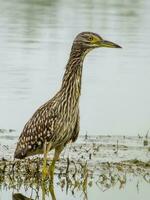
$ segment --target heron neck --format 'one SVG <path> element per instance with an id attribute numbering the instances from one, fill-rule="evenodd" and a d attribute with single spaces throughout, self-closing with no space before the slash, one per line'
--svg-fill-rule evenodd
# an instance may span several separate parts
<path id="1" fill-rule="evenodd" d="M 84 58 L 87 52 L 83 49 L 77 49 L 72 48 L 69 60 L 66 66 L 66 68 L 62 83 L 62 87 L 61 88 L 63 92 L 68 96 L 66 97 L 72 99 L 72 101 L 76 104 L 79 99 L 81 91 L 81 87 L 82 71 Z"/>

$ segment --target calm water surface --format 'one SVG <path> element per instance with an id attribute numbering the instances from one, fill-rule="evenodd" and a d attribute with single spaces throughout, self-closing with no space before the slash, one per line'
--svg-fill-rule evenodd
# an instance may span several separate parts
<path id="1" fill-rule="evenodd" d="M 150 2 L 147 0 L 143 1 L 141 0 L 120 2 L 119 0 L 112 0 L 108 2 L 104 0 L 82 0 L 78 5 L 76 1 L 62 0 L 51 1 L 45 0 L 14 0 L 8 1 L 0 0 L 0 128 L 8 128 L 21 129 L 25 123 L 33 113 L 37 107 L 53 96 L 60 86 L 65 67 L 73 40 L 77 33 L 87 30 L 97 32 L 106 39 L 114 41 L 123 46 L 123 49 L 97 49 L 90 53 L 85 60 L 84 65 L 83 81 L 81 101 L 81 132 L 85 134 L 86 130 L 90 134 L 109 134 L 129 134 L 134 135 L 146 133 L 150 126 L 150 109 L 149 105 L 150 99 L 150 66 L 150 36 L 150 11 Z"/>
<path id="2" fill-rule="evenodd" d="M 133 199 L 133 198 L 137 200 L 148 200 L 148 198 L 150 194 L 149 189 L 149 185 L 145 183 L 145 182 L 138 179 L 136 179 L 131 182 L 130 181 L 126 184 L 129 184 L 123 188 L 119 189 L 119 185 L 115 186 L 114 187 L 107 190 L 106 188 L 106 191 L 103 187 L 99 187 L 99 185 L 93 184 L 92 187 L 88 186 L 88 189 L 86 194 L 85 194 L 81 191 L 76 189 L 74 194 L 73 195 L 71 191 L 66 192 L 66 186 L 62 191 L 60 187 L 61 186 L 56 185 L 57 189 L 57 194 L 55 191 L 55 196 L 57 200 L 97 200 L 101 199 L 110 200 L 110 199 L 115 200 L 120 200 L 120 196 L 122 200 Z M 30 196 L 33 200 L 34 199 L 36 195 L 34 191 L 31 192 L 31 190 L 26 191 L 23 189 L 19 192 L 24 196 L 28 198 L 24 199 L 26 198 L 13 198 L 13 194 L 17 194 L 15 192 L 17 191 L 11 189 L 9 193 L 4 190 L 1 194 L 0 200 L 6 200 L 4 199 L 11 200 L 29 200 Z M 56 199 L 51 199 L 51 195 L 45 196 L 45 199 L 42 199 L 42 193 L 43 192 L 39 191 L 39 197 L 41 197 L 41 200 L 54 200 Z M 140 183 L 138 182 L 141 181 Z"/>

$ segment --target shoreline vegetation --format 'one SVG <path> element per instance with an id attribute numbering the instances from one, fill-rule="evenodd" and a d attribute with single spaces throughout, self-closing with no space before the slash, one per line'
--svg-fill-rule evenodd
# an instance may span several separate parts
<path id="1" fill-rule="evenodd" d="M 139 180 L 144 180 L 148 184 L 150 184 L 150 162 L 144 162 L 137 160 L 131 160 L 119 162 L 106 162 L 91 164 L 91 165 L 87 162 L 71 160 L 69 159 L 62 159 L 57 162 L 55 173 L 54 182 L 61 190 L 65 190 L 67 194 L 69 190 L 73 194 L 79 192 L 84 195 L 84 199 L 87 199 L 87 191 L 89 187 L 96 185 L 101 191 L 105 191 L 117 185 L 119 189 L 124 189 L 127 183 L 133 179 L 137 178 L 137 183 L 135 186 L 138 190 L 139 184 Z M 37 195 L 35 199 L 40 199 L 39 195 L 39 191 L 42 191 L 43 200 L 50 193 L 53 200 L 57 199 L 56 198 L 54 188 L 55 188 L 53 184 L 49 181 L 49 177 L 43 181 L 41 172 L 42 164 L 43 159 L 38 157 L 33 159 L 27 159 L 16 161 L 0 160 L 0 189 L 7 190 L 12 189 L 19 192 L 22 188 L 26 191 L 30 189 L 32 195 L 33 191 Z M 25 197 L 21 198 L 22 194 L 18 193 L 13 193 L 13 199 L 25 199 Z M 51 164 L 49 159 L 47 164 L 47 165 Z"/>
<path id="2" fill-rule="evenodd" d="M 12 157 L 17 139 L 16 130 L 8 131 L 0 131 L 0 147 L 2 151 L 0 153 L 0 190 L 8 190 L 12 189 L 18 192 L 12 194 L 14 199 L 29 199 L 23 196 L 19 192 L 22 187 L 25 191 L 30 189 L 31 193 L 35 192 L 34 199 L 40 199 L 39 195 L 39 191 L 42 191 L 42 200 L 50 193 L 53 200 L 56 200 L 55 191 L 55 186 L 59 187 L 61 190 L 70 191 L 73 196 L 76 192 L 80 192 L 84 195 L 84 199 L 87 199 L 87 189 L 95 185 L 102 191 L 107 190 L 117 185 L 119 189 L 124 188 L 127 182 L 137 177 L 137 179 L 142 180 L 149 184 L 150 182 L 150 138 L 148 137 L 111 136 L 90 136 L 86 134 L 85 136 L 80 135 L 78 142 L 68 146 L 63 152 L 60 159 L 56 164 L 54 180 L 54 186 L 49 180 L 49 174 L 43 182 L 41 172 L 43 160 L 42 156 L 31 157 L 21 160 L 13 160 Z M 50 165 L 53 152 L 49 152 L 48 166 Z M 139 184 L 138 180 L 135 186 L 138 191 Z"/>

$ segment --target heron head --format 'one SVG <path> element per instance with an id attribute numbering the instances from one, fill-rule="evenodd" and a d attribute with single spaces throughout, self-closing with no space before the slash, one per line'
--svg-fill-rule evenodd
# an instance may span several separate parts
<path id="1" fill-rule="evenodd" d="M 81 32 L 83 33 L 79 33 L 76 37 L 74 41 L 74 45 L 75 44 L 82 46 L 84 48 L 88 49 L 92 49 L 101 47 L 116 48 L 120 48 L 122 47 L 117 44 L 106 40 L 105 40 L 100 36 L 98 34 L 91 32 Z"/>

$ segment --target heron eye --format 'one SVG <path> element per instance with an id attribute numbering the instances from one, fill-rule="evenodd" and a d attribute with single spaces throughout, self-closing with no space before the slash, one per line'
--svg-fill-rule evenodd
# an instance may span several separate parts
<path id="1" fill-rule="evenodd" d="M 91 37 L 90 35 L 88 39 L 90 40 L 88 41 L 90 41 L 94 40 L 93 39 L 92 35 Z"/>

